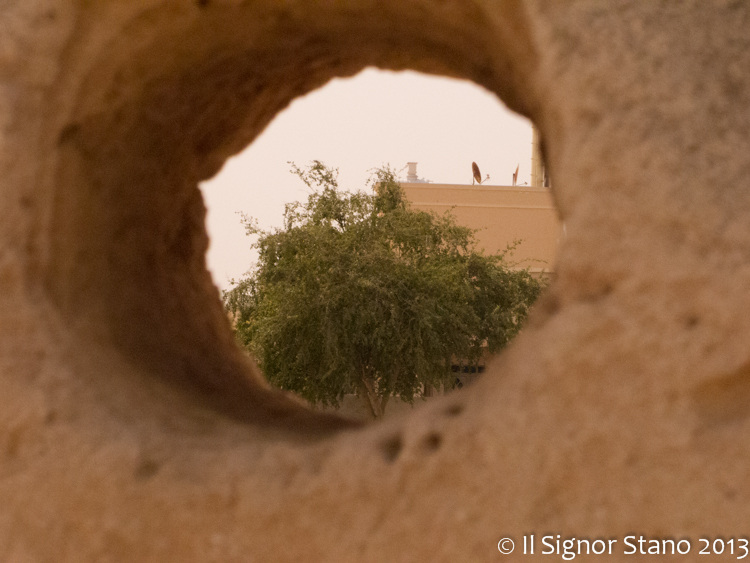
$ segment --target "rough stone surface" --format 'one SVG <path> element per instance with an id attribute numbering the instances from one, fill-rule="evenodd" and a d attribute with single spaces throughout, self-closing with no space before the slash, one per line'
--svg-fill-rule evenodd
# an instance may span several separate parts
<path id="1" fill-rule="evenodd" d="M 10 0 L 0 3 L 0 562 L 168 561 L 501 561 L 497 540 L 529 533 L 622 538 L 626 533 L 692 538 L 691 559 L 698 559 L 699 538 L 749 534 L 750 291 L 750 3 L 739 1 L 656 2 L 436 0 L 197 0 Z M 337 76 L 352 75 L 369 64 L 472 79 L 539 124 L 566 233 L 555 282 L 524 333 L 473 388 L 433 402 L 409 416 L 363 429 L 331 416 L 316 415 L 266 387 L 236 347 L 205 266 L 204 208 L 196 186 L 254 138 L 289 101 Z"/>

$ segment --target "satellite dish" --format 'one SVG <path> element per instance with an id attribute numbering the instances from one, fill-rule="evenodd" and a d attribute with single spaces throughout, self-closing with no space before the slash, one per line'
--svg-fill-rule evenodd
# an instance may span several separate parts
<path id="1" fill-rule="evenodd" d="M 481 184 L 482 183 L 480 170 L 476 162 L 472 162 L 473 182 L 474 185 L 474 182 Z"/>

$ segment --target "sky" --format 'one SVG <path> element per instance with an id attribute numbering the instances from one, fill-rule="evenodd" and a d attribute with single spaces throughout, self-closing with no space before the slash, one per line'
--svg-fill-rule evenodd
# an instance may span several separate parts
<path id="1" fill-rule="evenodd" d="M 302 167 L 316 159 L 339 170 L 339 186 L 350 191 L 365 189 L 370 170 L 386 165 L 401 171 L 400 178 L 406 180 L 406 162 L 418 162 L 418 176 L 436 183 L 472 184 L 471 162 L 477 163 L 488 185 L 510 185 L 513 173 L 519 165 L 519 184 L 530 181 L 531 147 L 531 122 L 507 109 L 494 94 L 470 82 L 426 75 L 410 71 L 396 72 L 367 69 L 352 78 L 332 80 L 322 87 L 293 101 L 245 150 L 228 160 L 217 175 L 200 185 L 207 209 L 207 229 L 211 240 L 206 263 L 219 289 L 231 288 L 230 279 L 240 279 L 258 257 L 240 221 L 239 211 L 257 219 L 260 228 L 282 227 L 284 204 L 306 199 L 309 192 L 300 179 L 290 173 L 290 161 Z"/>

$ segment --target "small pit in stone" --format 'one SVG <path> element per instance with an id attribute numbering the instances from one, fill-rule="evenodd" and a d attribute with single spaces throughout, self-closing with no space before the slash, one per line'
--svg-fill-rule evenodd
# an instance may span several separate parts
<path id="1" fill-rule="evenodd" d="M 144 481 L 149 479 L 158 473 L 160 466 L 156 461 L 148 459 L 150 460 L 144 460 L 135 468 L 134 476 L 137 481 Z"/>
<path id="2" fill-rule="evenodd" d="M 400 435 L 396 435 L 388 438 L 381 445 L 381 451 L 386 462 L 391 463 L 395 461 L 403 448 L 403 442 Z"/>
<path id="3" fill-rule="evenodd" d="M 445 415 L 449 417 L 455 417 L 461 414 L 464 410 L 464 406 L 461 404 L 454 404 L 449 406 L 449 407 L 445 409 Z"/>
<path id="4" fill-rule="evenodd" d="M 428 453 L 432 453 L 438 450 L 442 444 L 442 437 L 439 433 L 433 432 L 424 437 L 422 441 L 422 445 L 424 450 Z"/>

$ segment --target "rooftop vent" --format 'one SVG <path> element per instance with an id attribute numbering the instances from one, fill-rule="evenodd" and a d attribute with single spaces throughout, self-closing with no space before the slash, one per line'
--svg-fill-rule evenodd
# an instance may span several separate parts
<path id="1" fill-rule="evenodd" d="M 430 180 L 423 179 L 418 177 L 417 172 L 417 162 L 408 162 L 407 164 L 408 170 L 406 180 L 409 183 L 428 183 Z"/>

